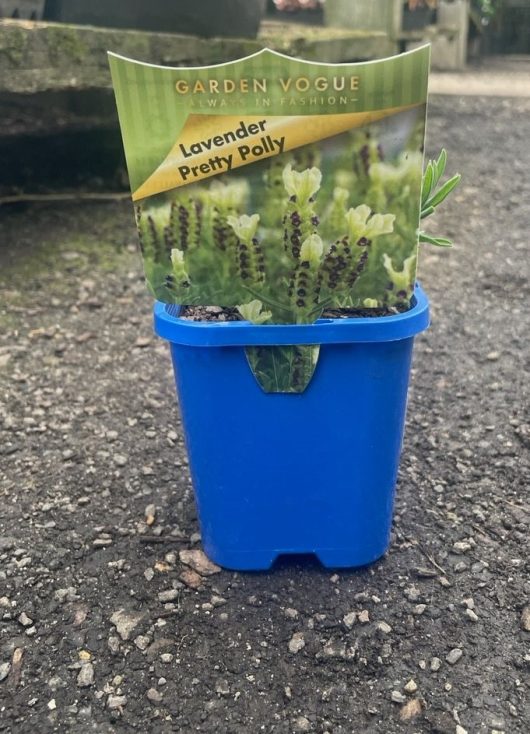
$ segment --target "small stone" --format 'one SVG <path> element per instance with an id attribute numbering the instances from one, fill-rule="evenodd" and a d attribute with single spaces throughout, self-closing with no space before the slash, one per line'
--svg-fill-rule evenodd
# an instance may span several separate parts
<path id="1" fill-rule="evenodd" d="M 118 637 L 113 636 L 109 637 L 109 638 L 107 643 L 110 650 L 115 654 L 119 652 L 120 646 L 120 642 Z"/>
<path id="2" fill-rule="evenodd" d="M 298 653 L 301 650 L 305 647 L 305 643 L 304 634 L 301 632 L 297 632 L 293 634 L 293 635 L 288 645 L 289 651 L 294 654 Z"/>
<path id="3" fill-rule="evenodd" d="M 160 656 L 161 661 L 166 664 L 168 664 L 172 662 L 174 658 L 174 655 L 170 653 L 162 653 Z"/>
<path id="4" fill-rule="evenodd" d="M 47 704 L 47 708 L 51 711 L 53 711 L 57 709 L 56 701 L 55 699 L 51 699 Z"/>
<path id="5" fill-rule="evenodd" d="M 209 576 L 220 572 L 221 568 L 208 559 L 205 553 L 199 549 L 180 550 L 179 557 L 181 562 L 192 568 L 198 573 L 203 576 Z"/>
<path id="6" fill-rule="evenodd" d="M 158 691 L 154 688 L 150 688 L 147 692 L 147 697 L 150 701 L 154 703 L 158 703 L 162 701 L 163 695 Z"/>
<path id="7" fill-rule="evenodd" d="M 18 616 L 18 621 L 21 625 L 25 627 L 29 627 L 33 624 L 33 620 L 24 612 L 23 612 Z"/>
<path id="8" fill-rule="evenodd" d="M 394 690 L 391 694 L 391 700 L 395 703 L 401 704 L 406 702 L 406 696 L 402 693 L 400 691 Z"/>
<path id="9" fill-rule="evenodd" d="M 436 672 L 440 669 L 442 663 L 441 659 L 437 657 L 433 657 L 430 663 L 430 667 L 431 671 Z"/>
<path id="10" fill-rule="evenodd" d="M 203 583 L 203 578 L 195 571 L 190 568 L 183 570 L 179 577 L 180 581 L 181 581 L 189 588 L 196 590 L 200 588 Z"/>
<path id="11" fill-rule="evenodd" d="M 147 581 L 151 581 L 154 577 L 154 571 L 152 568 L 149 568 L 145 569 L 143 574 Z"/>
<path id="12" fill-rule="evenodd" d="M 94 540 L 92 544 L 95 547 L 105 547 L 111 545 L 113 541 L 112 538 L 108 537 L 99 537 Z"/>
<path id="13" fill-rule="evenodd" d="M 152 526 L 154 524 L 156 517 L 156 506 L 153 504 L 149 504 L 145 509 L 144 513 L 146 518 L 145 521 L 148 526 Z"/>
<path id="14" fill-rule="evenodd" d="M 299 614 L 297 610 L 293 608 L 287 608 L 284 610 L 284 614 L 288 619 L 295 620 L 298 618 Z"/>
<path id="15" fill-rule="evenodd" d="M 388 634 L 392 632 L 392 627 L 388 623 L 384 621 L 381 621 L 377 623 L 376 628 L 384 634 Z"/>
<path id="16" fill-rule="evenodd" d="M 486 355 L 486 359 L 489 361 L 497 361 L 500 357 L 500 352 L 496 351 L 491 351 Z"/>
<path id="17" fill-rule="evenodd" d="M 79 659 L 83 662 L 87 662 L 91 660 L 91 656 L 92 657 L 90 652 L 86 650 L 80 650 L 78 654 Z"/>
<path id="18" fill-rule="evenodd" d="M 339 577 L 340 578 L 338 574 L 333 574 L 330 578 L 330 582 L 334 584 L 335 584 L 339 581 Z"/>
<path id="19" fill-rule="evenodd" d="M 113 456 L 113 460 L 116 465 L 120 467 L 127 465 L 128 461 L 127 457 L 121 454 L 114 454 Z"/>
<path id="20" fill-rule="evenodd" d="M 165 603 L 175 601 L 179 595 L 179 591 L 176 589 L 169 589 L 159 593 L 157 598 L 161 602 Z"/>
<path id="21" fill-rule="evenodd" d="M 416 692 L 418 688 L 417 684 L 416 683 L 413 679 L 410 679 L 404 687 L 404 690 L 408 693 L 412 694 Z"/>
<path id="22" fill-rule="evenodd" d="M 522 629 L 526 631 L 530 631 L 530 605 L 523 607 L 520 623 Z"/>
<path id="23" fill-rule="evenodd" d="M 455 734 L 468 734 L 466 729 L 464 729 L 461 725 L 457 725 L 456 727 Z"/>
<path id="24" fill-rule="evenodd" d="M 6 679 L 9 674 L 11 667 L 11 666 L 10 662 L 7 662 L 0 664 L 0 682 Z"/>
<path id="25" fill-rule="evenodd" d="M 420 597 L 421 593 L 419 589 L 418 588 L 414 586 L 410 586 L 405 589 L 404 592 L 405 595 L 409 601 L 414 602 L 418 601 Z"/>
<path id="26" fill-rule="evenodd" d="M 138 635 L 134 640 L 134 642 L 137 648 L 143 651 L 145 651 L 149 645 L 150 643 L 150 639 L 148 636 L 144 635 Z"/>
<path id="27" fill-rule="evenodd" d="M 347 629 L 351 629 L 355 623 L 357 618 L 357 616 L 356 612 L 350 612 L 343 616 L 343 622 Z"/>
<path id="28" fill-rule="evenodd" d="M 78 674 L 77 679 L 77 687 L 87 687 L 91 686 L 94 682 L 94 669 L 92 663 L 86 663 L 82 665 L 82 666 Z"/>
<path id="29" fill-rule="evenodd" d="M 471 609 L 467 608 L 465 611 L 466 616 L 473 622 L 478 622 L 479 618 L 477 614 Z"/>
<path id="30" fill-rule="evenodd" d="M 79 597 L 74 587 L 68 587 L 66 588 L 57 589 L 54 593 L 54 599 L 61 603 L 76 601 Z"/>
<path id="31" fill-rule="evenodd" d="M 463 654 L 463 651 L 459 648 L 453 648 L 448 654 L 446 657 L 446 661 L 450 664 L 453 665 L 457 662 L 459 661 Z"/>
<path id="32" fill-rule="evenodd" d="M 419 715 L 422 711 L 422 707 L 421 703 L 419 699 L 412 699 L 405 704 L 401 709 L 399 714 L 402 721 L 407 721 Z"/>
<path id="33" fill-rule="evenodd" d="M 226 680 L 220 680 L 217 684 L 215 690 L 218 695 L 223 696 L 228 696 L 230 693 L 230 688 Z"/>
<path id="34" fill-rule="evenodd" d="M 419 604 L 415 606 L 413 610 L 413 614 L 417 616 L 421 616 L 425 611 L 428 605 L 424 604 Z"/>
<path id="35" fill-rule="evenodd" d="M 362 610 L 358 615 L 358 619 L 361 624 L 364 624 L 369 623 L 370 619 L 368 610 Z"/>
<path id="36" fill-rule="evenodd" d="M 217 595 L 213 595 L 210 600 L 211 605 L 216 608 L 225 605 L 227 602 L 227 600 Z"/>
<path id="37" fill-rule="evenodd" d="M 293 727 L 295 732 L 311 732 L 311 724 L 309 720 L 304 716 L 299 716 L 294 722 Z"/>
<path id="38" fill-rule="evenodd" d="M 117 631 L 122 640 L 128 640 L 132 632 L 146 615 L 142 612 L 128 611 L 124 609 L 120 609 L 112 614 L 110 618 L 111 623 L 115 625 Z"/>
<path id="39" fill-rule="evenodd" d="M 120 695 L 109 695 L 107 701 L 107 707 L 110 709 L 117 709 L 121 708 L 126 705 L 127 701 L 127 697 Z"/>

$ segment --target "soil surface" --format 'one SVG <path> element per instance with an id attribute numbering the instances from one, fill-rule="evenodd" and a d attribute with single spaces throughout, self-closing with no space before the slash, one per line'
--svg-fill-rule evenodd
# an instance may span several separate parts
<path id="1" fill-rule="evenodd" d="M 337 734 L 495 734 L 526 734 L 530 729 L 528 682 L 530 628 L 527 493 L 530 470 L 529 361 L 530 99 L 436 97 L 430 107 L 428 152 L 432 157 L 443 144 L 449 151 L 449 171 L 459 170 L 464 178 L 450 205 L 440 208 L 434 233 L 455 239 L 453 251 L 422 250 L 421 280 L 432 301 L 432 327 L 417 340 L 392 542 L 387 556 L 369 568 L 335 573 L 308 559 L 285 559 L 269 574 L 234 573 L 204 566 L 167 346 L 152 335 L 151 300 L 143 284 L 136 248 L 132 207 L 126 202 L 18 206 L 2 209 L 0 264 L 1 291 L 0 325 L 0 731 L 18 734 L 49 732 L 131 732 L 236 734 L 310 732 Z"/>

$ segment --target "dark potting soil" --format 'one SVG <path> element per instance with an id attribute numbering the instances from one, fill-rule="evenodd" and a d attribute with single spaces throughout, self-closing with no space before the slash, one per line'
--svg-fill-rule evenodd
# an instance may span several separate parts
<path id="1" fill-rule="evenodd" d="M 202 321 L 211 322 L 222 322 L 243 320 L 237 309 L 233 308 L 213 306 L 184 305 L 178 318 L 198 322 Z M 328 309 L 324 311 L 321 318 L 332 319 L 359 318 L 388 316 L 392 316 L 409 310 L 408 305 L 398 306 L 385 308 L 361 309 Z"/>
<path id="2" fill-rule="evenodd" d="M 530 474 L 529 359 L 530 99 L 433 95 L 430 100 L 427 156 L 448 148 L 450 173 L 462 172 L 462 184 L 433 220 L 431 232 L 454 238 L 454 250 L 421 249 L 420 278 L 432 304 L 433 326 L 417 337 L 391 544 L 385 557 L 368 568 L 335 572 L 305 558 L 285 559 L 270 573 L 208 572 L 191 553 L 201 545 L 167 344 L 152 335 L 152 305 L 138 256 L 130 202 L 2 206 L 0 221 L 0 727 L 1 734 L 323 734 L 454 734 L 529 733 L 527 644 L 530 636 L 530 584 L 528 574 L 528 478 Z M 358 426 L 351 410 L 352 430 L 383 432 L 386 425 Z M 229 435 L 216 437 L 224 452 L 232 449 Z M 332 436 L 322 436 L 334 461 Z"/>

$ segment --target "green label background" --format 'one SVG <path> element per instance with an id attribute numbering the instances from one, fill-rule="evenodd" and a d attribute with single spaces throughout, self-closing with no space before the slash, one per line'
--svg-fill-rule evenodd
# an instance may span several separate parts
<path id="1" fill-rule="evenodd" d="M 131 186 L 133 192 L 152 174 L 169 153 L 190 113 L 213 114 L 261 114 L 278 115 L 335 114 L 343 112 L 378 110 L 426 102 L 430 51 L 428 45 L 402 55 L 376 61 L 346 64 L 321 64 L 293 59 L 267 49 L 244 59 L 216 66 L 189 68 L 160 67 L 142 63 L 109 53 L 109 60 Z M 222 82 L 225 78 L 236 79 L 268 78 L 267 93 L 196 94 L 178 94 L 174 88 L 178 78 L 192 82 L 200 79 L 206 86 L 211 78 Z M 276 79 L 281 78 L 304 76 L 311 80 L 321 76 L 330 79 L 336 76 L 359 75 L 359 89 L 348 95 L 357 99 L 347 104 L 339 104 L 338 99 L 342 92 L 310 90 L 301 94 L 293 88 L 285 93 Z M 323 97 L 327 102 L 322 105 L 282 104 L 279 100 L 312 96 Z M 191 100 L 214 98 L 226 100 L 226 107 L 196 107 Z M 256 104 L 256 99 L 265 96 L 271 100 L 270 106 L 266 107 Z M 334 104 L 328 104 L 328 98 L 334 96 L 338 101 Z"/>

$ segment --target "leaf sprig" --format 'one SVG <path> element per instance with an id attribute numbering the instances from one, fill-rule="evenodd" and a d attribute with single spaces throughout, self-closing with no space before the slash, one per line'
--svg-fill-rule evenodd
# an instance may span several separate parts
<path id="1" fill-rule="evenodd" d="M 421 210 L 420 217 L 422 219 L 426 218 L 435 212 L 436 208 L 442 203 L 458 184 L 461 178 L 461 174 L 456 174 L 449 179 L 442 185 L 438 187 L 439 182 L 445 171 L 447 160 L 447 154 L 444 148 L 437 159 L 429 161 L 424 174 L 422 184 Z M 419 241 L 441 247 L 451 247 L 453 243 L 449 239 L 442 237 L 434 237 L 420 230 L 419 235 Z"/>

